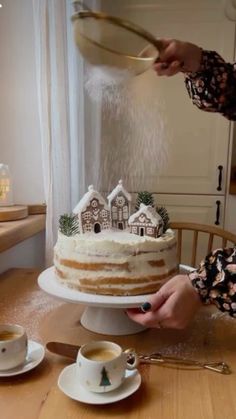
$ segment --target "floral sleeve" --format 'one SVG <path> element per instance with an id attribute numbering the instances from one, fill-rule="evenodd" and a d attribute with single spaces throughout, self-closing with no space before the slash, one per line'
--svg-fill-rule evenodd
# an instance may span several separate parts
<path id="1" fill-rule="evenodd" d="M 227 311 L 231 316 L 236 317 L 236 247 L 231 248 L 218 249 L 211 252 L 200 265 L 199 269 L 189 274 L 189 277 L 193 285 L 197 290 L 201 298 L 204 303 L 213 303 L 223 312 Z"/>
<path id="2" fill-rule="evenodd" d="M 218 112 L 231 120 L 236 120 L 236 63 L 234 64 L 226 63 L 215 51 L 204 51 L 203 49 L 200 70 L 195 73 L 185 73 L 185 83 L 190 97 L 195 105 L 199 107 L 200 109 L 211 112 Z"/>

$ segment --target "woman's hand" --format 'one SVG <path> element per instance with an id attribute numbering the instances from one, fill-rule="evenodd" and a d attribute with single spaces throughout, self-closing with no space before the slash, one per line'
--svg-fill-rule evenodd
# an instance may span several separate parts
<path id="1" fill-rule="evenodd" d="M 159 57 L 157 61 L 154 65 L 154 69 L 159 76 L 165 75 L 168 76 L 172 76 L 180 72 L 195 72 L 199 70 L 201 61 L 202 49 L 196 45 L 188 42 L 183 42 L 178 40 L 172 39 L 161 39 L 160 41 L 162 45 L 160 52 Z"/>
<path id="2" fill-rule="evenodd" d="M 177 275 L 164 284 L 158 292 L 149 298 L 147 302 L 142 305 L 141 309 L 128 309 L 127 313 L 130 318 L 136 322 L 148 327 L 159 328 L 168 328 L 183 329 L 188 325 L 202 304 L 199 295 L 196 290 L 192 285 L 188 276 L 186 275 Z"/>

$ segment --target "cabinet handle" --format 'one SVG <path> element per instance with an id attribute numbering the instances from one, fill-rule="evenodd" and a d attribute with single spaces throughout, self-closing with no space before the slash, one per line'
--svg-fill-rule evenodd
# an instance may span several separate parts
<path id="1" fill-rule="evenodd" d="M 223 167 L 224 166 L 220 165 L 218 167 L 219 172 L 218 179 L 218 184 L 217 191 L 221 191 L 222 189 L 222 177 Z"/>
<path id="2" fill-rule="evenodd" d="M 216 210 L 216 218 L 215 225 L 219 225 L 221 223 L 219 222 L 220 216 L 220 209 L 221 201 L 217 200 L 216 203 L 216 207 L 217 205 Z"/>

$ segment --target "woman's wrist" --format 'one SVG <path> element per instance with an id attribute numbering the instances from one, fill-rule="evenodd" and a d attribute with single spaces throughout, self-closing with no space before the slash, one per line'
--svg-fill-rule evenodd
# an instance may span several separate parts
<path id="1" fill-rule="evenodd" d="M 199 274 L 197 271 L 195 271 L 188 274 L 189 279 L 192 285 L 198 294 L 203 304 L 209 304 L 212 302 L 209 295 L 210 290 L 207 288 L 204 280 Z"/>
<path id="2" fill-rule="evenodd" d="M 201 72 L 203 69 L 203 52 L 202 48 L 192 44 L 188 44 L 188 54 L 190 57 L 184 64 L 182 73 L 183 72 L 187 75 L 196 74 L 197 72 Z"/>

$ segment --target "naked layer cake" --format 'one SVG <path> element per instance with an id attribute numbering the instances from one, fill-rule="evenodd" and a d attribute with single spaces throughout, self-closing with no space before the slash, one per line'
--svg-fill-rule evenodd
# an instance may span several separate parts
<path id="1" fill-rule="evenodd" d="M 177 272 L 176 243 L 174 232 L 170 229 L 164 230 L 164 221 L 153 206 L 141 203 L 140 207 L 134 214 L 130 215 L 130 205 L 131 197 L 120 182 L 108 198 L 108 205 L 102 196 L 90 186 L 88 191 L 74 210 L 73 216 L 64 218 L 64 223 L 58 234 L 58 239 L 54 251 L 54 263 L 57 280 L 64 285 L 86 293 L 117 295 L 136 295 L 150 293 L 157 291 L 165 281 Z M 66 229 L 64 225 L 71 227 Z"/>

